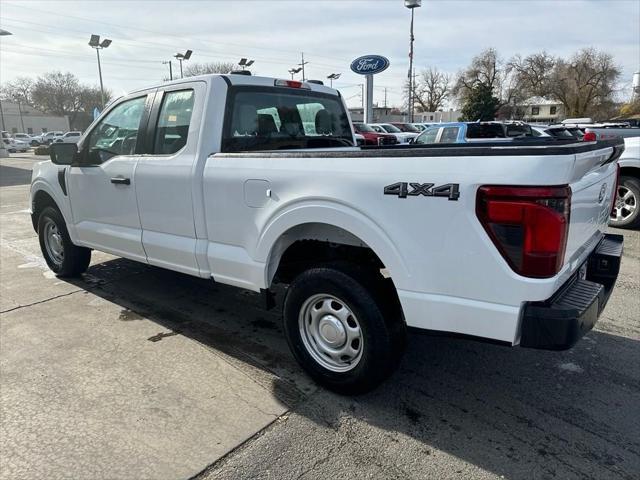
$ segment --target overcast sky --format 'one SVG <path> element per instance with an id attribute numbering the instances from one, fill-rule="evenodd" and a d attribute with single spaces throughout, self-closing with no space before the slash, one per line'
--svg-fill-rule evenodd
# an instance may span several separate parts
<path id="1" fill-rule="evenodd" d="M 403 0 L 339 0 L 127 1 L 114 0 L 60 1 L 2 0 L 0 4 L 0 28 L 10 31 L 13 35 L 0 37 L 0 83 L 21 76 L 35 76 L 51 70 L 71 71 L 86 83 L 98 85 L 96 54 L 87 44 L 91 32 L 112 39 L 112 45 L 102 52 L 104 84 L 117 95 L 158 82 L 168 75 L 168 66 L 161 64 L 176 53 L 190 49 L 194 52 L 190 62 L 236 61 L 243 57 L 255 59 L 255 74 L 289 78 L 287 70 L 300 62 L 300 52 L 306 53 L 308 79 L 324 79 L 330 73 L 343 73 L 334 85 L 340 88 L 352 107 L 360 104 L 360 84 L 364 78 L 349 71 L 350 60 L 364 54 L 379 54 L 390 58 L 391 66 L 387 71 L 376 76 L 374 102 L 382 104 L 386 86 L 389 104 L 400 104 L 402 84 L 407 75 L 410 12 L 403 5 Z M 623 71 L 622 82 L 629 89 L 633 73 L 640 70 L 640 0 L 423 0 L 423 6 L 416 11 L 415 36 L 415 58 L 417 70 L 431 66 L 453 73 L 468 65 L 473 56 L 488 47 L 495 47 L 505 59 L 519 52 L 524 55 L 544 49 L 553 54 L 567 56 L 583 47 L 593 46 L 611 53 Z"/>

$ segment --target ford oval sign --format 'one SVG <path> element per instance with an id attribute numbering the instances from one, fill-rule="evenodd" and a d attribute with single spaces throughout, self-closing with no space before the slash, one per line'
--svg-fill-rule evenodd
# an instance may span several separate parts
<path id="1" fill-rule="evenodd" d="M 363 75 L 370 75 L 377 74 L 385 70 L 389 67 L 390 63 L 388 59 L 382 56 L 376 55 L 365 55 L 367 56 L 362 56 L 354 60 L 351 64 L 350 68 L 355 73 Z"/>

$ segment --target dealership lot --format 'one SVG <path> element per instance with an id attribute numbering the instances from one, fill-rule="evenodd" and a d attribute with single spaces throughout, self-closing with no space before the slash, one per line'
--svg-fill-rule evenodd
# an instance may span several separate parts
<path id="1" fill-rule="evenodd" d="M 264 311 L 260 296 L 102 254 L 94 254 L 92 266 L 81 280 L 69 282 L 53 277 L 42 260 L 27 210 L 30 167 L 38 158 L 19 154 L 0 161 L 0 230 L 1 234 L 0 325 L 1 409 L 0 478 L 323 478 L 333 476 L 343 478 L 633 478 L 640 469 L 640 259 L 640 231 L 615 231 L 625 235 L 625 254 L 617 287 L 595 330 L 569 352 L 543 352 L 427 336 L 412 336 L 401 369 L 378 390 L 358 398 L 343 398 L 317 389 L 297 367 L 282 337 L 279 310 Z"/>

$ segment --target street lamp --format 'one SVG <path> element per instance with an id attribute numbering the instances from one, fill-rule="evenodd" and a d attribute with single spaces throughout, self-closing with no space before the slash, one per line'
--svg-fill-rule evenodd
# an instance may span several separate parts
<path id="1" fill-rule="evenodd" d="M 300 68 L 292 68 L 287 71 L 291 74 L 291 78 L 292 80 L 294 79 L 294 75 L 298 73 L 302 70 L 302 67 L 298 67 Z"/>
<path id="2" fill-rule="evenodd" d="M 244 70 L 250 67 L 255 61 L 256 60 L 249 60 L 246 58 L 241 58 L 238 64 L 241 68 L 239 69 Z"/>
<path id="3" fill-rule="evenodd" d="M 410 41 L 410 55 L 409 53 L 410 63 L 408 75 L 409 79 L 409 121 L 414 122 L 414 110 L 413 87 L 414 78 L 413 77 L 413 68 L 414 46 L 414 10 L 421 6 L 422 0 L 405 0 L 404 3 L 405 7 L 411 9 Z"/>
<path id="4" fill-rule="evenodd" d="M 179 61 L 180 67 L 180 74 L 181 78 L 183 78 L 183 74 L 182 63 L 184 59 L 184 61 L 189 60 L 192 54 L 192 50 L 187 50 L 184 54 L 180 53 L 177 53 L 177 54 L 173 56 Z"/>
<path id="5" fill-rule="evenodd" d="M 332 89 L 332 84 L 333 80 L 336 80 L 340 78 L 341 74 L 339 73 L 333 73 L 329 75 L 327 77 L 330 81 L 330 85 Z"/>
<path id="6" fill-rule="evenodd" d="M 89 44 L 92 48 L 96 49 L 97 55 L 99 75 L 101 92 L 101 98 L 102 108 L 104 109 L 105 104 L 103 83 L 101 70 L 100 57 L 99 50 L 109 47 L 112 41 L 108 39 L 105 39 L 100 42 L 100 36 L 98 35 L 92 34 L 90 38 Z"/>

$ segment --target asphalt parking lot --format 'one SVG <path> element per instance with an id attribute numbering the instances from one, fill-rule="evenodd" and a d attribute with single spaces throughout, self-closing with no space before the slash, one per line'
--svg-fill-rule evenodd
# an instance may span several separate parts
<path id="1" fill-rule="evenodd" d="M 17 153 L 0 161 L 0 478 L 183 479 L 306 478 L 637 479 L 640 471 L 640 232 L 616 231 L 625 235 L 625 254 L 617 287 L 595 329 L 569 352 L 546 352 L 414 334 L 399 371 L 379 389 L 362 397 L 346 398 L 323 391 L 310 382 L 293 361 L 281 331 L 279 310 L 265 311 L 258 295 L 95 252 L 91 268 L 80 280 L 68 281 L 56 278 L 47 270 L 27 211 L 30 167 L 39 158 Z"/>

